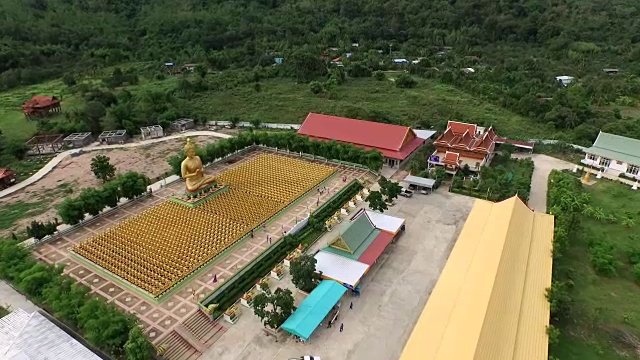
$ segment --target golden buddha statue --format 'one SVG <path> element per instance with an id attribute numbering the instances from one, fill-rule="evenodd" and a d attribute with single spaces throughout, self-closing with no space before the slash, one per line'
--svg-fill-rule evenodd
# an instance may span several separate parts
<path id="1" fill-rule="evenodd" d="M 214 177 L 206 177 L 203 170 L 203 165 L 200 157 L 196 155 L 196 145 L 189 137 L 184 148 L 186 157 L 181 164 L 181 176 L 185 179 L 186 185 L 186 195 L 190 197 L 194 197 L 202 194 L 208 191 L 216 185 L 216 181 Z"/>

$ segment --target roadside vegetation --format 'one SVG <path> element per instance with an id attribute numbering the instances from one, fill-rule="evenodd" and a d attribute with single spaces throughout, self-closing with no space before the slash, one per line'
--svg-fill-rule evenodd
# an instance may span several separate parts
<path id="1" fill-rule="evenodd" d="M 640 252 L 637 220 L 640 214 L 640 194 L 619 183 L 602 179 L 592 186 L 583 186 L 574 173 L 553 171 L 549 179 L 548 211 L 556 217 L 554 240 L 554 260 L 553 283 L 548 294 L 551 303 L 553 334 L 550 338 L 550 354 L 560 360 L 588 360 L 605 359 L 618 360 L 634 358 L 640 349 L 640 290 L 638 286 L 640 282 Z"/>
<path id="2" fill-rule="evenodd" d="M 115 359 L 140 360 L 148 360 L 152 355 L 154 351 L 153 347 L 143 335 L 141 331 L 134 330 L 138 327 L 136 319 L 131 315 L 120 312 L 113 304 L 108 304 L 101 298 L 89 294 L 89 289 L 77 283 L 74 279 L 62 274 L 63 268 L 43 263 L 35 260 L 29 250 L 20 245 L 19 241 L 6 239 L 0 241 L 0 278 L 11 284 L 25 294 L 29 299 L 49 312 L 72 329 L 79 332 L 89 343 Z"/>

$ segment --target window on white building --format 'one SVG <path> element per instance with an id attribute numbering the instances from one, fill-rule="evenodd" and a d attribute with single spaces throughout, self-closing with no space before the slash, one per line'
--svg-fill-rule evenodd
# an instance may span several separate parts
<path id="1" fill-rule="evenodd" d="M 603 167 L 608 167 L 610 166 L 611 160 L 606 158 L 600 158 L 599 165 Z"/>
<path id="2" fill-rule="evenodd" d="M 588 159 L 592 161 L 596 161 L 598 157 L 596 155 L 592 154 L 588 154 Z"/>
<path id="3" fill-rule="evenodd" d="M 640 166 L 634 165 L 629 165 L 627 169 L 627 173 L 633 175 L 638 175 L 638 174 L 640 171 Z"/>

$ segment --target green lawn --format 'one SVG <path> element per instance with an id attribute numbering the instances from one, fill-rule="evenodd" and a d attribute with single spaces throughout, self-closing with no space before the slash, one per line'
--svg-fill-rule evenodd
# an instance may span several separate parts
<path id="1" fill-rule="evenodd" d="M 496 106 L 484 102 L 450 86 L 427 80 L 419 80 L 418 87 L 411 89 L 398 89 L 390 80 L 378 81 L 371 79 L 348 79 L 346 83 L 336 88 L 336 95 L 331 98 L 325 94 L 312 94 L 307 84 L 295 84 L 292 80 L 279 78 L 262 81 L 260 92 L 256 92 L 253 84 L 243 85 L 225 92 L 207 92 L 196 97 L 191 102 L 198 113 L 204 114 L 212 120 L 222 120 L 232 116 L 237 116 L 243 119 L 259 118 L 265 122 L 284 123 L 301 123 L 309 112 L 314 112 L 366 118 L 370 114 L 383 114 L 391 120 L 411 125 L 418 123 L 422 120 L 431 125 L 443 124 L 448 120 L 456 120 L 472 122 L 495 126 L 505 136 L 526 138 L 550 136 L 544 128 L 533 123 L 529 120 Z"/>
<path id="2" fill-rule="evenodd" d="M 38 215 L 46 211 L 48 207 L 42 206 L 46 201 L 39 201 L 27 203 L 19 201 L 14 203 L 4 204 L 0 209 L 0 231 L 6 230 L 12 228 L 15 224 L 18 221 L 28 217 Z"/>
<path id="3" fill-rule="evenodd" d="M 63 111 L 76 101 L 72 98 L 66 99 L 66 87 L 61 80 L 56 80 L 19 88 L 6 92 L 0 94 L 0 128 L 6 137 L 27 140 L 36 133 L 36 121 L 26 119 L 23 114 L 21 108 L 22 103 L 30 98 L 34 95 L 53 95 L 62 98 Z M 60 114 L 51 119 L 62 118 Z"/>
<path id="4" fill-rule="evenodd" d="M 572 322 L 560 328 L 563 333 L 559 346 L 552 347 L 552 354 L 561 360 L 630 359 L 634 356 L 625 357 L 624 354 L 632 354 L 633 350 L 628 344 L 617 339 L 614 335 L 622 329 L 640 337 L 640 290 L 631 273 L 631 266 L 628 260 L 628 250 L 635 247 L 640 250 L 640 193 L 618 183 L 602 180 L 592 186 L 585 186 L 585 190 L 591 195 L 591 206 L 602 208 L 605 214 L 612 214 L 620 219 L 630 213 L 635 219 L 635 224 L 629 228 L 625 227 L 618 221 L 612 224 L 584 217 L 582 221 L 584 233 L 580 240 L 570 244 L 563 261 L 572 269 L 571 276 L 575 284 L 571 294 L 574 300 L 571 313 Z M 589 241 L 607 240 L 615 245 L 618 263 L 617 276 L 609 278 L 597 275 L 590 263 Z"/>

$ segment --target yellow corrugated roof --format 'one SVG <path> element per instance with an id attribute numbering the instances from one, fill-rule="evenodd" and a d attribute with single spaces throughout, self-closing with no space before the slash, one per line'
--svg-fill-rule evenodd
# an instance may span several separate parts
<path id="1" fill-rule="evenodd" d="M 549 305 L 545 297 L 545 290 L 551 283 L 553 220 L 551 215 L 532 212 L 517 196 L 497 204 L 477 199 L 435 287 L 401 355 L 402 360 L 546 360 L 548 341 L 546 330 L 549 320 Z"/>

